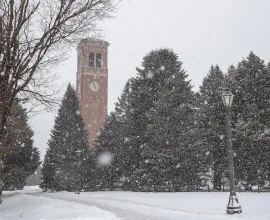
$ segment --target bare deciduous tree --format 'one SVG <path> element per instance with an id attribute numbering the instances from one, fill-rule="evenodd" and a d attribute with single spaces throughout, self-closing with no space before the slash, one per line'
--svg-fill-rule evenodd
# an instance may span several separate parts
<path id="1" fill-rule="evenodd" d="M 116 0 L 1 0 L 0 3 L 0 150 L 5 147 L 5 138 L 7 134 L 6 126 L 12 105 L 15 100 L 27 101 L 32 98 L 42 104 L 50 105 L 53 104 L 53 97 L 55 90 L 49 87 L 54 80 L 54 75 L 48 73 L 51 68 L 65 58 L 71 44 L 76 43 L 79 39 L 91 36 L 95 36 L 99 30 L 97 27 L 98 22 L 108 17 L 115 10 Z"/>

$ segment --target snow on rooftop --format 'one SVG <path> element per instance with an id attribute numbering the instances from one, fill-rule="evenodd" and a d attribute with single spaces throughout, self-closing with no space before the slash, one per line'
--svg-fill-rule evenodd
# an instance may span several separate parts
<path id="1" fill-rule="evenodd" d="M 96 45 L 108 47 L 109 45 L 109 43 L 103 40 L 95 38 L 93 38 L 89 37 L 91 38 L 86 38 L 81 40 L 78 45 L 78 47 L 85 45 Z"/>

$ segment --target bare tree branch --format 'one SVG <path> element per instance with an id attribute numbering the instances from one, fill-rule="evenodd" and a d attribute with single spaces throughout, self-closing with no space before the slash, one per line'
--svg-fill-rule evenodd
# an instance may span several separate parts
<path id="1" fill-rule="evenodd" d="M 53 96 L 58 92 L 50 88 L 50 90 L 45 88 L 53 82 L 54 78 L 47 70 L 56 65 L 65 58 L 64 54 L 72 44 L 77 43 L 79 39 L 92 36 L 92 37 L 99 33 L 98 23 L 104 19 L 109 18 L 114 11 L 119 0 L 1 0 L 0 3 L 0 149 L 5 146 L 6 127 L 11 108 L 14 100 L 19 100 L 23 103 L 33 101 L 36 103 L 32 106 L 46 105 L 44 106 L 52 106 L 57 103 Z"/>

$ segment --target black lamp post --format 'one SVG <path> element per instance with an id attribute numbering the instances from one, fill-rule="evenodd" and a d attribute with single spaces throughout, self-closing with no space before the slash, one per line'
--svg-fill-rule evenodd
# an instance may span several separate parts
<path id="1" fill-rule="evenodd" d="M 78 182 L 76 183 L 75 190 L 75 194 L 80 194 L 81 189 L 82 190 L 81 178 L 80 174 L 79 176 L 77 172 L 78 177 L 77 176 L 77 180 Z M 78 150 L 76 151 L 75 152 L 78 157 L 80 157 L 83 152 L 84 151 Z M 76 166 L 77 170 L 75 171 L 78 172 L 80 171 L 78 170 L 81 163 L 81 161 L 77 161 Z"/>
<path id="2" fill-rule="evenodd" d="M 226 138 L 228 149 L 229 174 L 230 190 L 230 194 L 229 201 L 227 207 L 227 214 L 242 213 L 242 210 L 237 197 L 236 194 L 235 186 L 234 171 L 234 157 L 232 147 L 232 140 L 231 135 L 232 137 L 231 122 L 231 108 L 234 96 L 229 89 L 224 89 L 222 95 L 222 100 L 225 106 L 226 110 Z"/>

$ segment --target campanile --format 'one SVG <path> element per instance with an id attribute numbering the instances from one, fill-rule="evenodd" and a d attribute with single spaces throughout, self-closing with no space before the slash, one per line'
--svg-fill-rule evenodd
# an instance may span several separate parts
<path id="1" fill-rule="evenodd" d="M 92 145 L 99 134 L 101 129 L 103 126 L 107 116 L 107 106 L 108 84 L 108 69 L 107 65 L 108 55 L 108 49 L 109 43 L 105 41 L 91 38 L 87 38 L 80 41 L 77 48 L 77 66 L 76 89 L 78 98 L 80 102 L 81 109 L 81 113 L 83 117 L 85 124 L 87 132 L 90 145 Z"/>

